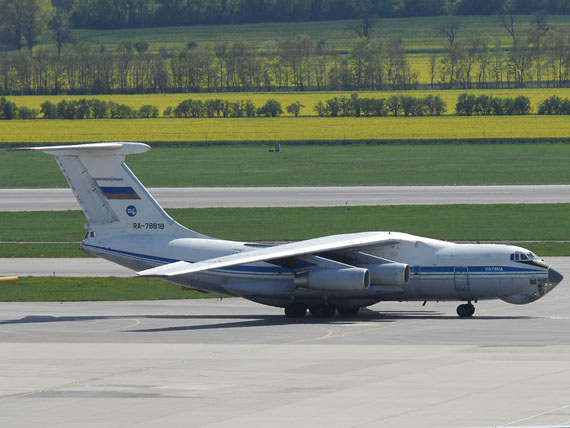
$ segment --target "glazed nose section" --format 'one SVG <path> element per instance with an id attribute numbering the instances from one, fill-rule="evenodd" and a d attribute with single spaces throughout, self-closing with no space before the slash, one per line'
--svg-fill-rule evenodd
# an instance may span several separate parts
<path id="1" fill-rule="evenodd" d="M 550 267 L 548 271 L 548 283 L 552 285 L 556 285 L 562 281 L 563 279 L 563 275 L 558 272 L 557 270 L 552 267 Z"/>

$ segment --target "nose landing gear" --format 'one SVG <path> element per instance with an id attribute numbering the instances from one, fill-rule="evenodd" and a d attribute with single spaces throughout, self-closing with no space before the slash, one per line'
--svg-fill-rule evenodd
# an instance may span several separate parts
<path id="1" fill-rule="evenodd" d="M 466 304 L 462 304 L 457 307 L 457 313 L 459 317 L 463 318 L 470 317 L 474 314 L 475 310 L 475 308 L 471 302 L 472 301 L 468 301 Z"/>

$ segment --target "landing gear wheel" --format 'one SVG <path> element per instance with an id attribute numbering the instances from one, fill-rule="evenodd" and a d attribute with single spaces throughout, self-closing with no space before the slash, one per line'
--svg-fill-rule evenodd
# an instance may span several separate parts
<path id="1" fill-rule="evenodd" d="M 357 307 L 339 307 L 337 309 L 340 315 L 347 316 L 355 315 L 359 310 L 361 308 Z"/>
<path id="2" fill-rule="evenodd" d="M 310 312 L 311 312 L 312 316 L 320 318 L 328 318 L 334 316 L 336 309 L 333 305 L 327 304 L 319 304 L 309 308 Z"/>
<path id="3" fill-rule="evenodd" d="M 305 316 L 307 309 L 307 308 L 304 304 L 298 303 L 294 303 L 285 307 L 285 313 L 286 317 L 291 318 L 301 318 Z"/>
<path id="4" fill-rule="evenodd" d="M 467 317 L 471 317 L 474 313 L 475 311 L 475 307 L 470 303 L 472 302 L 468 302 L 468 303 L 460 305 L 457 308 L 457 313 L 459 317 L 463 318 Z"/>

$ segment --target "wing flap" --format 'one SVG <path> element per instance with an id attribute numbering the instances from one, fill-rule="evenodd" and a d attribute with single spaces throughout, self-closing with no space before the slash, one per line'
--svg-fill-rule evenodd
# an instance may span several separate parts
<path id="1" fill-rule="evenodd" d="M 152 276 L 167 277 L 200 272 L 203 271 L 256 262 L 269 262 L 273 260 L 310 254 L 314 254 L 327 251 L 376 246 L 388 246 L 401 241 L 392 237 L 389 232 L 364 232 L 350 234 L 334 235 L 285 244 L 254 250 L 206 260 L 195 263 L 181 261 L 142 271 L 137 273 L 138 276 Z"/>

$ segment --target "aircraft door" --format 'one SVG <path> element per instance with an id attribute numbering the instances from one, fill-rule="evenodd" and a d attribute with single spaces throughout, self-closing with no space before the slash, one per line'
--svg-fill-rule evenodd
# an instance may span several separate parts
<path id="1" fill-rule="evenodd" d="M 454 279 L 456 291 L 462 292 L 469 291 L 468 267 L 454 267 Z"/>

